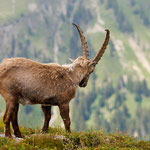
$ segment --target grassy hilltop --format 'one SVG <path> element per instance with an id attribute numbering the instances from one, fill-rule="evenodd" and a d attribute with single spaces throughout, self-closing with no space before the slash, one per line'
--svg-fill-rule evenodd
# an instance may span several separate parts
<path id="1" fill-rule="evenodd" d="M 105 150 L 109 149 L 119 150 L 121 149 L 126 150 L 130 149 L 137 150 L 139 149 L 146 150 L 150 149 L 150 141 L 138 140 L 130 136 L 125 133 L 116 132 L 116 133 L 109 134 L 100 130 L 94 131 L 95 130 L 80 132 L 72 132 L 71 134 L 67 133 L 61 128 L 57 127 L 58 128 L 50 128 L 48 132 L 49 133 L 43 133 L 43 135 L 39 129 L 26 128 L 22 127 L 21 126 L 21 131 L 23 134 L 24 138 L 22 139 L 10 139 L 2 137 L 0 137 L 0 149 L 3 150 L 37 150 L 42 149 L 46 150 L 51 149 L 56 149 L 60 150 L 65 149 L 86 149 L 84 150 L 93 149 L 100 150 L 105 149 Z M 0 124 L 0 134 L 3 133 L 3 125 L 1 121 Z"/>

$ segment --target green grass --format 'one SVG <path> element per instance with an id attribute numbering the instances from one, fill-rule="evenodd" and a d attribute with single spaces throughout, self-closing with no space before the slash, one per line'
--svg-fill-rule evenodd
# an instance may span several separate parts
<path id="1" fill-rule="evenodd" d="M 146 97 L 143 97 L 142 103 L 142 107 L 146 109 L 149 109 L 150 107 L 150 98 Z"/>
<path id="2" fill-rule="evenodd" d="M 22 133 L 24 137 L 21 141 L 21 139 L 12 139 L 4 138 L 0 137 L 0 149 L 9 150 L 7 149 L 16 150 L 25 150 L 23 149 L 32 150 L 37 150 L 42 149 L 46 150 L 51 149 L 80 149 L 98 149 L 96 150 L 105 149 L 125 149 L 150 149 L 150 141 L 138 140 L 125 133 L 118 132 L 109 134 L 101 130 L 94 131 L 94 130 L 83 132 L 72 132 L 71 134 L 67 133 L 61 128 L 60 127 L 54 128 L 50 128 L 48 132 L 49 133 L 41 133 L 40 129 L 35 129 L 20 127 Z M 0 132 L 3 133 L 2 130 L 3 127 L 2 120 L 0 122 Z"/>
<path id="3" fill-rule="evenodd" d="M 130 93 L 128 93 L 127 97 L 127 101 L 125 102 L 130 114 L 131 114 L 132 117 L 135 117 L 136 107 L 137 109 L 137 104 L 135 100 L 134 99 L 135 95 L 134 95 Z"/>

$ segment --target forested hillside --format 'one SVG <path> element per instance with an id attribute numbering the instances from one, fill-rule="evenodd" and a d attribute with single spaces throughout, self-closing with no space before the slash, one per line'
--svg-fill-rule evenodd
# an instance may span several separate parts
<path id="1" fill-rule="evenodd" d="M 20 0 L 0 0 L 0 61 L 5 58 L 14 57 L 25 57 L 40 62 L 48 63 L 54 61 L 61 64 L 70 63 L 68 58 L 75 58 L 82 55 L 82 50 L 79 36 L 74 26 L 72 26 L 72 22 L 77 23 L 83 31 L 88 43 L 88 47 L 91 59 L 96 54 L 104 40 L 105 36 L 105 29 L 108 28 L 111 33 L 111 37 L 108 48 L 97 66 L 95 71 L 90 78 L 87 88 L 78 89 L 76 97 L 71 103 L 71 110 L 72 128 L 78 131 L 83 130 L 103 128 L 109 132 L 112 132 L 118 129 L 124 132 L 130 133 L 141 138 L 146 137 L 146 139 L 150 139 L 150 68 L 150 16 L 150 0 L 104 0 L 67 0 Z M 39 106 L 21 106 L 19 114 L 19 120 L 20 124 L 29 127 L 34 127 L 41 126 L 43 119 L 42 112 Z M 52 121 L 54 125 L 56 125 L 61 123 L 60 117 L 57 118 L 57 110 L 54 108 Z M 0 100 L 0 113 L 4 111 L 4 100 Z"/>

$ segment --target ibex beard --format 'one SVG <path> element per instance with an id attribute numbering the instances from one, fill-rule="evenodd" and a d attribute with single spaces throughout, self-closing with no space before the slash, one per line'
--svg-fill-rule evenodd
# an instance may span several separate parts
<path id="1" fill-rule="evenodd" d="M 102 46 L 93 59 L 91 61 L 88 57 L 87 45 L 83 34 L 80 28 L 77 24 L 74 24 L 78 31 L 81 39 L 82 46 L 83 56 L 78 57 L 76 60 L 72 60 L 72 64 L 66 65 L 61 65 L 54 63 L 50 63 L 46 64 L 40 63 L 35 62 L 29 59 L 21 58 L 16 58 L 4 59 L 0 66 L 0 94 L 4 97 L 6 104 L 6 108 L 3 119 L 5 126 L 5 137 L 11 137 L 10 126 L 11 121 L 13 129 L 16 137 L 22 137 L 18 124 L 18 120 L 17 115 L 18 115 L 19 103 L 24 105 L 29 104 L 41 104 L 41 107 L 44 113 L 44 124 L 42 130 L 47 131 L 49 126 L 49 122 L 51 118 L 51 106 L 58 106 L 60 110 L 60 114 L 64 123 L 66 131 L 70 133 L 70 123 L 71 125 L 69 114 L 69 101 L 75 97 L 76 90 L 78 86 L 83 87 L 87 85 L 90 74 L 94 71 L 96 65 L 101 58 L 108 44 L 109 38 L 109 30 L 106 30 L 107 34 L 104 42 Z"/>

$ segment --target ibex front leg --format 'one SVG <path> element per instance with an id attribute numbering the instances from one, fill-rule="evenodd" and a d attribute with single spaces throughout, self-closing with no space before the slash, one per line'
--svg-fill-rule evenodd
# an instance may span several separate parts
<path id="1" fill-rule="evenodd" d="M 71 132 L 70 129 L 70 125 L 71 123 L 69 115 L 69 104 L 61 104 L 63 105 L 59 105 L 60 113 L 61 116 L 63 120 L 65 127 L 65 128 L 67 132 Z"/>
<path id="2" fill-rule="evenodd" d="M 42 130 L 43 131 L 47 132 L 47 130 L 48 132 L 49 122 L 51 118 L 51 106 L 41 106 L 41 107 L 43 111 L 45 120 L 44 118 L 44 124 Z"/>

